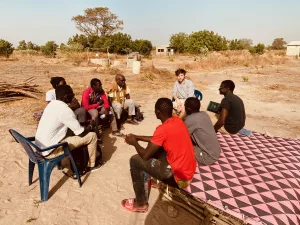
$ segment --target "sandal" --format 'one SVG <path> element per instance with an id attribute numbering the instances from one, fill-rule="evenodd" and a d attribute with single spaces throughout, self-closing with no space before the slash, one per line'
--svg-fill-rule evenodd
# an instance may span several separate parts
<path id="1" fill-rule="evenodd" d="M 124 137 L 126 136 L 122 133 L 118 131 L 116 132 L 112 132 L 112 135 L 118 137 Z"/>
<path id="2" fill-rule="evenodd" d="M 121 204 L 123 208 L 129 211 L 133 212 L 146 213 L 148 211 L 148 207 L 144 209 L 136 208 L 134 205 L 134 203 L 135 199 L 133 198 L 129 198 L 131 199 L 126 199 L 122 200 Z"/>

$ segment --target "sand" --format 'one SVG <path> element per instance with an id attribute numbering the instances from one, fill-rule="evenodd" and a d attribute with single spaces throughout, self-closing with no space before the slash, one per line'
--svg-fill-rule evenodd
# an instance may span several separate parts
<path id="1" fill-rule="evenodd" d="M 27 136 L 34 136 L 37 123 L 32 117 L 33 113 L 44 108 L 44 93 L 51 88 L 49 81 L 50 76 L 64 76 L 75 91 L 77 98 L 80 99 L 82 90 L 88 85 L 91 78 L 97 77 L 101 79 L 106 87 L 113 78 L 112 75 L 97 72 L 92 66 L 74 66 L 60 59 L 48 59 L 36 57 L 12 62 L 0 62 L 0 81 L 8 81 L 23 80 L 29 77 L 33 76 L 43 92 L 40 100 L 28 99 L 0 105 L 0 175 L 0 224 L 123 224 L 127 225 L 138 224 L 154 225 L 163 224 L 199 224 L 199 222 L 188 213 L 177 206 L 178 214 L 177 218 L 171 218 L 168 214 L 168 206 L 173 204 L 160 198 L 158 189 L 152 189 L 149 202 L 150 206 L 148 213 L 142 214 L 127 212 L 119 205 L 123 198 L 134 197 L 129 170 L 129 159 L 135 152 L 134 148 L 124 143 L 124 139 L 111 136 L 110 130 L 105 130 L 103 134 L 104 142 L 102 146 L 104 165 L 101 169 L 83 177 L 83 186 L 79 188 L 77 181 L 64 176 L 61 171 L 54 169 L 51 176 L 49 200 L 41 204 L 37 167 L 34 173 L 33 184 L 28 187 L 28 158 L 19 144 L 15 143 L 7 130 L 12 128 Z M 300 61 L 289 59 L 289 63 L 282 65 L 271 65 L 262 69 L 257 73 L 256 67 L 231 67 L 226 69 L 190 71 L 188 75 L 203 94 L 202 109 L 205 110 L 210 100 L 220 102 L 222 98 L 218 93 L 220 82 L 225 79 L 232 79 L 236 84 L 235 93 L 244 100 L 247 115 L 246 128 L 273 136 L 300 138 L 300 120 L 299 105 L 300 93 L 298 82 L 300 78 Z M 122 70 L 132 91 L 132 98 L 141 105 L 146 119 L 138 126 L 126 124 L 124 132 L 145 135 L 151 135 L 159 123 L 154 114 L 154 103 L 158 97 L 170 97 L 175 78 L 166 81 L 162 84 L 155 80 L 151 81 L 141 80 L 137 75 L 133 75 L 130 70 L 123 67 Z M 145 66 L 153 63 L 158 68 L 164 68 L 173 72 L 177 65 L 163 58 L 155 59 L 143 62 Z M 245 83 L 241 77 L 245 75 L 249 76 L 249 81 Z"/>

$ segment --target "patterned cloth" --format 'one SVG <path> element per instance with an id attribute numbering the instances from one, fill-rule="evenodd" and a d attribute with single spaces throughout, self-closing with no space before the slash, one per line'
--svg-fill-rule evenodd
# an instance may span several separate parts
<path id="1" fill-rule="evenodd" d="M 278 137 L 266 137 L 259 133 L 253 132 L 250 137 L 244 136 L 238 134 L 233 135 L 217 133 L 222 151 L 221 155 L 218 161 L 212 165 L 198 167 L 191 184 L 186 190 L 191 194 L 224 211 L 250 224 L 285 225 L 300 225 L 300 140 L 287 139 Z"/>

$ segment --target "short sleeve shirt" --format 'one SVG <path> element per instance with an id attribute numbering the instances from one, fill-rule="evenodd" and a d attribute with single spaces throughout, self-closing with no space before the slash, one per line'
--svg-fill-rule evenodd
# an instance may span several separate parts
<path id="1" fill-rule="evenodd" d="M 123 90 L 122 88 L 118 86 L 118 91 L 115 91 L 108 94 L 108 97 L 112 98 L 111 99 L 111 101 L 112 103 L 117 101 L 117 92 L 119 93 L 120 97 L 120 103 L 124 101 L 124 97 L 125 97 L 123 94 Z M 125 92 L 126 96 L 128 94 L 130 94 L 130 89 L 127 85 L 126 88 Z"/>
<path id="2" fill-rule="evenodd" d="M 46 101 L 49 102 L 53 100 L 56 100 L 56 94 L 54 89 L 47 91 L 46 94 Z"/>
<path id="3" fill-rule="evenodd" d="M 164 123 L 157 127 L 151 140 L 152 143 L 158 146 L 162 146 L 167 153 L 167 160 L 171 167 L 176 181 L 183 180 L 191 180 L 194 174 L 196 167 L 196 162 L 194 154 L 193 146 L 191 140 L 188 130 L 183 121 L 177 117 L 172 117 L 164 122 Z"/>
<path id="4" fill-rule="evenodd" d="M 226 95 L 221 102 L 220 106 L 220 110 L 223 108 L 227 110 L 228 112 L 228 116 L 226 117 L 224 127 L 226 131 L 232 134 L 235 134 L 239 132 L 245 125 L 246 116 L 245 111 L 244 105 L 243 101 L 236 95 L 232 94 L 230 95 Z"/>

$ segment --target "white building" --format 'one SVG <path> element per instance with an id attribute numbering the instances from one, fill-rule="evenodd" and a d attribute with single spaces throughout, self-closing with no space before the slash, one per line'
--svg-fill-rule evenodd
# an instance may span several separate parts
<path id="1" fill-rule="evenodd" d="M 172 48 L 167 45 L 159 45 L 161 46 L 156 46 L 156 55 L 165 55 L 169 56 L 174 54 L 174 49 Z"/>
<path id="2" fill-rule="evenodd" d="M 287 45 L 287 50 L 286 55 L 289 56 L 300 56 L 300 41 L 292 41 L 288 44 Z"/>

